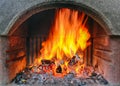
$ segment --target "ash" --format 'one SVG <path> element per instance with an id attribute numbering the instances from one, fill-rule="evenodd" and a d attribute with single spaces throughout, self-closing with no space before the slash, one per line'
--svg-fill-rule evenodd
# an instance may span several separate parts
<path id="1" fill-rule="evenodd" d="M 46 73 L 48 72 L 44 72 L 41 66 L 41 65 L 38 66 L 26 67 L 22 72 L 18 73 L 14 79 L 13 78 L 13 83 L 14 83 L 21 86 L 29 85 L 33 85 L 34 86 L 36 84 L 40 86 L 86 86 L 90 85 L 93 86 L 93 84 L 103 85 L 107 85 L 108 83 L 108 81 L 102 76 L 103 75 L 95 71 L 92 71 L 90 75 L 89 73 L 88 75 L 87 70 L 89 67 L 85 67 L 82 76 L 80 74 L 80 76 L 75 74 L 74 72 L 69 73 L 62 77 L 58 77 L 54 76 L 52 72 Z"/>

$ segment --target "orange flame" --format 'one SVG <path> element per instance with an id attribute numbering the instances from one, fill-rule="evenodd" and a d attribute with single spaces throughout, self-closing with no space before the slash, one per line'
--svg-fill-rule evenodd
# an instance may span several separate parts
<path id="1" fill-rule="evenodd" d="M 84 51 L 90 43 L 88 41 L 90 37 L 90 33 L 89 33 L 87 28 L 85 26 L 86 23 L 88 18 L 87 18 L 85 14 L 81 12 L 80 14 L 78 11 L 72 10 L 66 8 L 62 8 L 62 9 L 57 10 L 54 24 L 51 29 L 50 33 L 47 40 L 42 43 L 42 49 L 40 50 L 41 54 L 40 59 L 54 60 L 56 65 L 61 65 L 62 69 L 66 67 L 67 67 L 66 73 L 67 72 L 69 72 L 68 63 L 69 60 L 79 51 Z M 79 68 L 77 64 L 76 73 L 79 69 L 77 68 Z M 62 60 L 63 62 L 63 63 L 61 62 Z"/>

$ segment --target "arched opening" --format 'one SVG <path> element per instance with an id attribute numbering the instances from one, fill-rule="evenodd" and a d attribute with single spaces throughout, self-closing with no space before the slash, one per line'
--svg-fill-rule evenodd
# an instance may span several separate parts
<path id="1" fill-rule="evenodd" d="M 107 63 L 111 64 L 112 60 L 111 62 L 110 54 L 111 52 L 109 39 L 109 35 L 111 35 L 109 23 L 106 18 L 93 9 L 88 7 L 81 4 L 80 6 L 76 4 L 64 3 L 54 3 L 50 4 L 46 4 L 38 6 L 33 7 L 29 9 L 21 14 L 20 14 L 19 18 L 16 19 L 16 18 L 12 20 L 12 23 L 9 27 L 4 33 L 5 36 L 7 33 L 8 39 L 8 48 L 7 52 L 8 58 L 7 62 L 9 79 L 11 81 L 16 75 L 16 74 L 21 72 L 25 68 L 28 66 L 33 64 L 35 60 L 40 54 L 40 49 L 42 48 L 41 46 L 43 41 L 47 39 L 50 29 L 51 25 L 52 25 L 56 10 L 60 9 L 61 8 L 67 8 L 76 10 L 79 12 L 84 12 L 88 18 L 87 22 L 86 23 L 86 27 L 88 27 L 88 30 L 91 36 L 89 40 L 91 43 L 91 45 L 86 48 L 84 52 L 85 54 L 84 53 L 85 59 L 84 57 L 84 62 L 86 65 L 94 67 L 97 70 L 107 78 L 109 78 L 110 73 L 104 68 L 108 67 L 106 65 Z M 14 20 L 14 24 L 13 22 Z"/>
<path id="2" fill-rule="evenodd" d="M 39 57 L 42 52 L 40 52 L 40 51 L 42 47 L 42 42 L 46 40 L 47 40 L 51 27 L 54 21 L 53 21 L 54 19 L 56 10 L 60 9 L 62 8 L 58 8 L 54 9 L 51 9 L 43 11 L 40 12 L 35 14 L 28 19 L 24 22 L 16 29 L 14 29 L 14 33 L 12 29 L 11 30 L 9 33 L 9 44 L 10 42 L 9 49 L 11 51 L 8 51 L 9 57 L 12 58 L 7 61 L 8 65 L 9 77 L 12 79 L 18 73 L 22 71 L 23 71 L 24 68 L 26 68 L 26 66 L 33 66 L 35 62 L 36 59 L 41 57 Z M 108 46 L 108 35 L 104 29 L 94 20 L 90 17 L 86 15 L 88 17 L 87 21 L 85 25 L 87 28 L 90 34 L 90 38 L 89 40 L 91 44 L 90 46 L 86 47 L 86 49 L 81 53 L 84 53 L 83 57 L 84 55 L 83 61 L 85 65 L 93 67 L 94 65 L 95 69 L 96 69 L 103 72 L 105 72 L 101 70 L 103 69 L 99 69 L 99 62 L 96 62 L 98 61 L 93 58 L 98 55 L 99 58 L 99 54 L 97 54 L 102 52 L 100 51 L 101 52 L 96 51 L 101 49 L 99 45 L 99 43 L 105 40 L 106 42 L 106 43 L 101 45 L 106 46 Z M 102 58 L 102 57 L 100 58 L 107 60 L 105 61 L 110 61 L 110 59 L 108 58 Z M 12 60 L 12 64 L 9 65 L 9 62 L 10 64 Z M 81 12 L 80 10 L 77 11 Z M 94 49 L 98 48 L 97 49 L 97 50 Z M 74 34 L 75 35 L 78 33 Z M 13 53 L 15 54 L 10 54 Z M 17 68 L 15 67 L 18 66 Z M 74 10 L 76 10 L 75 8 Z M 64 45 L 63 43 L 62 45 Z M 81 57 L 80 59 L 82 59 Z M 42 61 L 44 61 L 43 59 Z M 70 64 L 72 64 L 71 62 Z M 57 37 L 57 34 L 56 35 Z M 67 38 L 66 39 L 67 41 Z M 97 52 L 99 53 L 96 53 Z M 64 60 L 64 57 L 63 58 Z M 14 69 L 16 70 L 13 70 Z"/>

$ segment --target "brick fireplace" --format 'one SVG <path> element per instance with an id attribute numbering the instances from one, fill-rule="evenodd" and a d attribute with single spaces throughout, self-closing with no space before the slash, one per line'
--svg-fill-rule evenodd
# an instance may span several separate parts
<path id="1" fill-rule="evenodd" d="M 89 31 L 91 35 L 91 36 L 90 40 L 92 44 L 85 50 L 86 54 L 85 63 L 92 66 L 102 74 L 107 79 L 110 84 L 110 86 L 119 86 L 120 84 L 120 58 L 119 54 L 120 50 L 119 51 L 120 35 L 120 31 L 119 27 L 120 23 L 119 17 L 119 6 L 120 2 L 118 1 L 113 2 L 112 0 L 108 0 L 86 1 L 82 0 L 72 1 L 73 0 L 67 1 L 52 1 L 54 0 L 47 1 L 41 0 L 43 1 L 36 0 L 38 1 L 34 1 L 24 0 L 20 1 L 10 0 L 12 1 L 7 0 L 5 1 L 1 1 L 0 8 L 1 6 L 0 13 L 1 13 L 0 18 L 0 71 L 0 84 L 2 85 L 10 82 L 16 75 L 18 73 L 24 69 L 27 66 L 33 63 L 34 63 L 34 59 L 38 57 L 40 53 L 39 52 L 39 51 L 41 47 L 41 42 L 45 40 L 50 28 L 54 15 L 56 9 L 61 8 L 66 8 L 73 9 L 84 12 L 85 14 L 89 16 L 87 24 L 88 28 L 89 26 Z"/>

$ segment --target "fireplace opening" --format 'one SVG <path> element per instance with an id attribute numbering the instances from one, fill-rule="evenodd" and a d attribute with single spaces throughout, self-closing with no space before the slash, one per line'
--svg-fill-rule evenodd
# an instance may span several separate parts
<path id="1" fill-rule="evenodd" d="M 8 38 L 8 48 L 6 52 L 8 56 L 8 58 L 6 62 L 8 69 L 8 75 L 9 81 L 12 81 L 17 84 L 32 84 L 36 83 L 41 84 L 39 83 L 44 84 L 44 83 L 49 84 L 57 83 L 58 85 L 61 80 L 62 80 L 61 84 L 69 84 L 73 85 L 77 84 L 82 85 L 91 84 L 103 84 L 105 85 L 109 83 L 106 79 L 107 75 L 107 71 L 105 71 L 101 60 L 103 60 L 107 62 L 111 62 L 112 61 L 108 58 L 110 54 L 106 54 L 106 52 L 110 52 L 109 47 L 109 38 L 105 30 L 93 19 L 84 12 L 73 9 L 67 8 L 58 8 L 56 9 L 51 9 L 40 12 L 33 15 L 19 26 L 16 30 L 12 30 L 9 32 L 10 34 Z M 65 81 L 66 79 L 66 83 L 62 83 Z M 106 51 L 105 53 L 103 52 Z"/>

